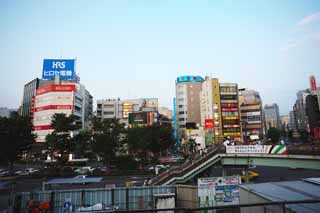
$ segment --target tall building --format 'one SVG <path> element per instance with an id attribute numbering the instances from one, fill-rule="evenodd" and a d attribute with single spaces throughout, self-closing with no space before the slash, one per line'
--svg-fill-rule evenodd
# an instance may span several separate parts
<path id="1" fill-rule="evenodd" d="M 290 122 L 290 118 L 289 115 L 282 115 L 284 116 L 280 116 L 281 130 L 286 131 L 286 133 L 289 129 Z"/>
<path id="2" fill-rule="evenodd" d="M 243 141 L 246 142 L 252 142 L 256 140 L 261 139 L 260 137 L 263 133 L 263 120 L 262 101 L 259 92 L 252 90 L 240 89 L 239 92 L 239 100 L 241 117 L 242 131 Z"/>
<path id="3" fill-rule="evenodd" d="M 30 116 L 31 111 L 32 99 L 36 92 L 36 90 L 39 86 L 39 84 L 41 80 L 38 78 L 35 79 L 29 82 L 24 85 L 23 96 L 21 111 L 21 115 L 24 116 Z"/>
<path id="4" fill-rule="evenodd" d="M 175 82 L 176 86 L 176 116 L 175 114 L 176 119 L 177 135 L 180 139 L 183 133 L 186 128 L 195 128 L 199 126 L 201 122 L 200 105 L 200 98 L 199 96 L 201 89 L 203 78 L 199 76 L 179 76 Z"/>
<path id="5" fill-rule="evenodd" d="M 214 137 L 215 141 L 220 141 L 224 137 L 230 136 L 236 140 L 241 140 L 241 135 L 239 105 L 238 88 L 237 84 L 233 83 L 219 83 L 219 80 L 216 78 L 211 79 L 208 77 L 206 77 L 202 84 L 202 89 L 200 93 L 201 124 L 204 127 L 207 141 Z"/>
<path id="6" fill-rule="evenodd" d="M 316 140 L 320 139 L 320 113 L 318 101 L 319 102 L 317 95 L 316 95 L 311 94 L 307 96 L 306 101 L 306 114 L 308 118 L 308 124 L 310 131 L 314 138 L 314 141 L 318 141 Z"/>
<path id="7" fill-rule="evenodd" d="M 35 95 L 33 99 L 33 108 L 32 106 L 34 133 L 37 135 L 36 142 L 44 142 L 46 135 L 51 133 L 53 129 L 51 125 L 53 115 L 57 113 L 63 113 L 68 116 L 72 114 L 76 116 L 77 122 L 82 128 L 88 127 L 90 120 L 92 116 L 92 97 L 82 84 L 72 83 L 63 83 L 61 84 L 50 84 L 38 88 Z"/>
<path id="8" fill-rule="evenodd" d="M 308 119 L 307 115 L 306 114 L 306 97 L 311 94 L 309 89 L 305 90 L 302 90 L 297 92 L 297 99 L 295 103 L 293 108 L 296 125 L 297 130 L 301 131 L 304 130 L 309 132 Z"/>
<path id="9" fill-rule="evenodd" d="M 97 100 L 97 111 L 96 116 L 100 119 L 111 119 L 113 118 L 120 119 L 120 122 L 128 126 L 130 122 L 150 124 L 155 123 L 158 116 L 158 98 L 148 98 L 130 99 L 122 100 L 118 99 L 113 99 Z M 130 114 L 132 114 L 131 116 L 130 118 Z"/>
<path id="10" fill-rule="evenodd" d="M 270 105 L 265 105 L 264 110 L 265 125 L 267 130 L 271 128 L 272 127 L 280 129 L 281 127 L 280 119 L 279 108 L 277 104 L 275 103 L 274 103 Z"/>
<path id="11" fill-rule="evenodd" d="M 8 118 L 12 116 L 12 112 L 13 113 L 18 111 L 14 109 L 10 109 L 5 107 L 0 107 L 0 117 L 4 117 Z"/>
<path id="12" fill-rule="evenodd" d="M 295 120 L 294 111 L 290 111 L 289 114 L 289 129 L 292 130 L 296 129 L 296 124 Z"/>

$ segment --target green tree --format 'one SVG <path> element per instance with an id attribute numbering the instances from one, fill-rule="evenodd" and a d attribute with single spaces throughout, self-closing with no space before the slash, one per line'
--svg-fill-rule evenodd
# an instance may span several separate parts
<path id="1" fill-rule="evenodd" d="M 80 128 L 80 127 L 76 122 L 76 118 L 74 115 L 66 116 L 66 114 L 61 113 L 53 115 L 53 119 L 51 124 L 54 130 L 52 133 L 47 135 L 46 138 L 47 147 L 51 156 L 53 156 L 55 152 L 59 153 L 61 155 L 59 156 L 54 156 L 57 160 L 57 165 L 62 167 L 67 163 L 69 154 L 73 153 L 75 148 L 74 141 L 72 137 L 72 133 L 76 130 Z"/>
<path id="2" fill-rule="evenodd" d="M 93 156 L 92 149 L 91 144 L 92 146 L 91 139 L 92 141 L 92 136 L 91 131 L 87 130 L 80 130 L 80 132 L 73 137 L 74 145 L 74 154 L 82 158 L 92 158 Z"/>
<path id="3" fill-rule="evenodd" d="M 105 165 L 110 165 L 112 160 L 114 160 L 121 149 L 125 140 L 125 129 L 123 124 L 120 124 L 118 119 L 110 119 L 101 121 L 95 118 L 93 121 L 93 129 L 92 148 L 93 152 L 103 159 Z"/>
<path id="4" fill-rule="evenodd" d="M 136 127 L 128 129 L 128 139 L 127 141 L 129 149 L 130 154 L 134 156 L 143 164 L 147 164 L 150 159 L 150 156 L 152 156 L 153 160 L 157 160 L 160 155 L 174 144 L 173 133 L 171 127 L 166 126 L 162 126 L 155 124 L 156 125 L 148 126 Z"/>
<path id="5" fill-rule="evenodd" d="M 280 130 L 276 128 L 272 127 L 268 130 L 267 134 L 267 138 L 272 140 L 271 141 L 271 142 L 276 144 L 277 142 L 278 144 L 281 134 L 281 130 Z"/>
<path id="6" fill-rule="evenodd" d="M 2 145 L 0 150 L 0 154 L 2 158 L 8 162 L 10 167 L 10 172 L 12 175 L 13 169 L 13 165 L 16 160 L 18 160 L 20 155 L 24 152 L 30 149 L 32 144 L 35 140 L 35 136 L 32 132 L 32 125 L 29 118 L 20 116 L 16 114 L 9 118 L 0 118 L 0 140 Z"/>

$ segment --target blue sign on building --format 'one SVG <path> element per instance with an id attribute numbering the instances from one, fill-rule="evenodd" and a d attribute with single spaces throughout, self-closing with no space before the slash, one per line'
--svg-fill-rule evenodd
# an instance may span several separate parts
<path id="1" fill-rule="evenodd" d="M 44 59 L 43 66 L 42 78 L 45 79 L 54 79 L 58 74 L 60 77 L 60 79 L 74 79 L 76 75 L 75 74 L 75 60 L 73 59 Z"/>
<path id="2" fill-rule="evenodd" d="M 179 83 L 184 82 L 202 82 L 203 80 L 204 79 L 200 76 L 180 76 L 177 78 L 177 82 Z"/>

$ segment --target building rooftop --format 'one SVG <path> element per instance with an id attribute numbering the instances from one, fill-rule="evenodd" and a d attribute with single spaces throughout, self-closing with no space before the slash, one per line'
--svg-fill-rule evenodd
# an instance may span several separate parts
<path id="1" fill-rule="evenodd" d="M 315 199 L 320 200 L 320 178 L 308 178 L 300 181 L 273 182 L 254 184 L 250 184 L 239 186 L 242 188 L 260 196 L 268 200 L 273 201 L 289 201 L 306 200 L 310 200 Z M 306 212 L 311 213 L 320 211 L 320 203 L 316 203 L 314 204 L 294 204 L 286 205 L 287 207 L 296 212 L 300 212 L 302 213 Z"/>

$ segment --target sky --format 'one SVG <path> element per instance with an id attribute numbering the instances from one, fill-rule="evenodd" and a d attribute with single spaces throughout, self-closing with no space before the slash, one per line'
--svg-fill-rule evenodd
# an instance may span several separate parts
<path id="1" fill-rule="evenodd" d="M 77 59 L 76 69 L 81 80 L 96 100 L 108 98 L 128 98 L 151 97 L 159 98 L 160 106 L 172 108 L 172 100 L 175 94 L 175 79 L 181 75 L 196 75 L 216 77 L 222 82 L 237 82 L 240 88 L 254 89 L 259 92 L 264 104 L 278 103 L 281 114 L 288 114 L 296 99 L 296 91 L 309 88 L 309 76 L 314 74 L 319 85 L 320 81 L 320 0 L 280 0 L 207 1 L 167 0 L 137 1 L 133 0 L 123 1 L 119 0 L 115 1 L 47 0 L 30 0 L 26 1 L 0 0 L 0 7 L 0 92 L 0 107 L 18 108 L 22 101 L 23 85 L 37 77 L 41 77 L 43 59 L 48 58 Z"/>

